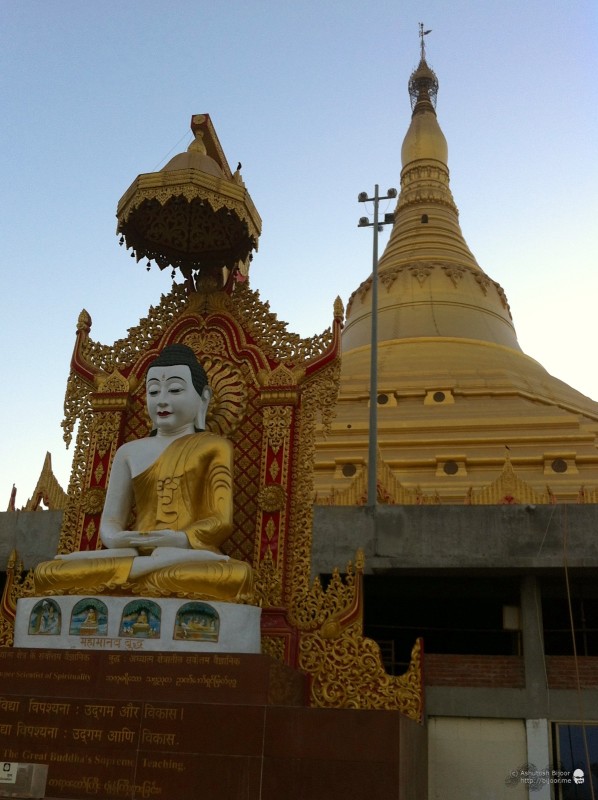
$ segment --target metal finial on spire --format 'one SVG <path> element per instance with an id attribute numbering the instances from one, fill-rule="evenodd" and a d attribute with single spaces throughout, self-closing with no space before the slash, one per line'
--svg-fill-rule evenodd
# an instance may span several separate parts
<path id="1" fill-rule="evenodd" d="M 421 51 L 421 60 L 425 60 L 425 41 L 424 37 L 432 32 L 432 28 L 424 31 L 424 25 L 421 21 L 419 24 L 420 47 Z"/>
<path id="2" fill-rule="evenodd" d="M 438 88 L 438 80 L 433 70 L 428 66 L 425 56 L 425 36 L 431 33 L 431 29 L 424 30 L 424 24 L 420 22 L 419 27 L 420 45 L 421 55 L 419 64 L 410 77 L 408 88 L 411 101 L 412 110 L 415 111 L 419 101 L 419 110 L 424 110 L 426 103 L 432 103 L 432 111 L 435 107 Z"/>

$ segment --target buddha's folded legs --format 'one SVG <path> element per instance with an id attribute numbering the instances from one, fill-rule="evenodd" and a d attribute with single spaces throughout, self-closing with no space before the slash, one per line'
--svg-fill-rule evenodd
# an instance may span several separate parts
<path id="1" fill-rule="evenodd" d="M 57 559 L 39 564 L 34 570 L 34 592 L 38 595 L 112 594 L 122 593 L 127 594 L 128 585 L 127 580 L 133 561 L 133 557 L 109 557 L 107 558 L 82 558 L 74 560 Z"/>
<path id="2" fill-rule="evenodd" d="M 226 561 L 210 561 L 206 562 L 184 561 L 158 569 L 135 580 L 132 590 L 135 594 L 149 596 L 166 596 L 189 597 L 207 600 L 241 602 L 251 600 L 253 591 L 253 571 L 247 563 L 231 559 Z"/>
<path id="3" fill-rule="evenodd" d="M 134 558 L 129 556 L 67 560 L 57 559 L 39 564 L 34 573 L 34 591 L 36 595 L 127 594 L 156 597 L 185 597 L 218 601 L 242 602 L 251 600 L 253 588 L 253 571 L 247 563 L 231 559 L 226 561 L 185 561 L 159 568 L 152 572 L 131 580 L 129 576 Z"/>

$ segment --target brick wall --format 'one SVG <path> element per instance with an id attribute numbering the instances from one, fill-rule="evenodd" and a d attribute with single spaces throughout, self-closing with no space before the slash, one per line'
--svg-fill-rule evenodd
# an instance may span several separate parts
<path id="1" fill-rule="evenodd" d="M 546 656 L 546 663 L 549 689 L 577 689 L 577 676 L 574 656 Z M 580 684 L 582 688 L 598 688 L 598 657 L 586 656 L 579 656 L 577 660 L 578 664 Z"/>
<path id="2" fill-rule="evenodd" d="M 525 684 L 523 658 L 518 656 L 463 655 L 443 654 L 432 654 L 426 653 L 424 657 L 424 680 L 426 685 L 433 686 L 493 687 L 516 688 L 523 688 Z"/>

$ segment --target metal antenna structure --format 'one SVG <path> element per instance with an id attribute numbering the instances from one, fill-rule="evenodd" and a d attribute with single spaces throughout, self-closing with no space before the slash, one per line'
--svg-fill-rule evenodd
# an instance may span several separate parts
<path id="1" fill-rule="evenodd" d="M 374 218 L 372 223 L 367 216 L 359 219 L 358 227 L 373 227 L 373 233 L 372 294 L 370 376 L 370 408 L 368 454 L 368 472 L 367 507 L 375 508 L 377 501 L 377 391 L 378 377 L 377 373 L 378 359 L 378 233 L 382 230 L 383 226 L 394 222 L 394 213 L 385 213 L 383 221 L 379 220 L 379 207 L 380 201 L 396 198 L 397 190 L 393 188 L 387 190 L 386 195 L 380 197 L 378 184 L 376 184 L 373 197 L 369 197 L 367 192 L 361 192 L 358 196 L 358 202 L 374 202 Z"/>

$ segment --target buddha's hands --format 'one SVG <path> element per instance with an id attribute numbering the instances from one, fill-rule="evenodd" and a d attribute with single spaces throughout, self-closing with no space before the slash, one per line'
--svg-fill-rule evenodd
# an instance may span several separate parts
<path id="1" fill-rule="evenodd" d="M 134 531 L 127 531 L 128 537 L 128 544 L 122 546 L 128 546 L 140 548 L 157 548 L 162 547 L 189 548 L 189 542 L 185 532 L 166 529 L 146 532 Z"/>
<path id="2" fill-rule="evenodd" d="M 115 550 L 127 548 L 150 548 L 164 547 L 189 548 L 189 543 L 185 532 L 167 529 L 146 532 L 138 531 L 103 529 L 102 534 L 102 542 L 106 548 Z"/>

